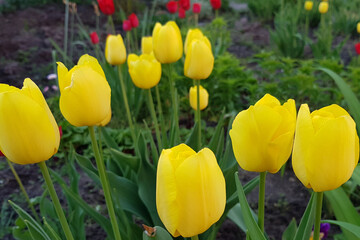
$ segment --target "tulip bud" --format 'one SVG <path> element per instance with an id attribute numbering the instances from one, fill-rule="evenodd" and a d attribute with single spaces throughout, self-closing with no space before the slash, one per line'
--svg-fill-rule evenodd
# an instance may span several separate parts
<path id="1" fill-rule="evenodd" d="M 125 63 L 126 59 L 126 49 L 122 38 L 119 34 L 117 35 L 108 35 L 106 41 L 105 52 L 106 61 L 112 65 L 119 65 Z"/>
<path id="2" fill-rule="evenodd" d="M 213 69 L 214 63 L 214 57 L 211 49 L 211 45 L 208 39 L 204 35 L 204 37 L 200 39 L 196 39 L 192 40 L 188 47 L 188 51 L 185 59 L 184 70 L 184 75 L 192 79 L 197 80 L 204 79 L 208 78 L 211 73 Z"/>
<path id="3" fill-rule="evenodd" d="M 308 188 L 312 188 L 316 192 L 321 192 L 336 189 L 347 181 L 351 176 L 357 164 L 359 157 L 359 139 L 356 130 L 356 124 L 349 114 L 342 108 L 335 104 L 323 108 L 311 113 L 307 104 L 302 104 L 300 108 L 296 125 L 295 137 L 292 158 L 292 163 L 294 171 L 299 180 Z"/>
<path id="4" fill-rule="evenodd" d="M 129 73 L 134 84 L 136 86 L 143 89 L 149 89 L 155 86 L 159 83 L 161 76 L 161 64 L 157 61 L 153 55 L 147 54 L 143 54 L 139 56 L 131 53 L 128 57 L 128 61 Z"/>
<path id="5" fill-rule="evenodd" d="M 180 8 L 181 8 L 185 10 L 186 11 L 188 11 L 190 8 L 190 0 L 179 0 L 179 3 L 178 1 Z"/>
<path id="6" fill-rule="evenodd" d="M 305 1 L 304 7 L 306 9 L 304 10 L 311 11 L 313 7 L 313 1 Z"/>
<path id="7" fill-rule="evenodd" d="M 277 98 L 267 94 L 257 102 L 254 106 L 242 111 L 238 114 L 233 122 L 230 134 L 235 157 L 241 168 L 248 171 L 259 172 L 263 172 L 267 171 L 271 173 L 276 173 L 288 159 L 291 153 L 296 121 L 296 112 L 295 101 L 291 99 L 281 105 Z"/>
<path id="8" fill-rule="evenodd" d="M 126 19 L 126 20 L 123 21 L 123 25 L 121 26 L 123 26 L 123 30 L 127 32 L 130 31 L 131 31 L 132 27 L 131 21 Z"/>
<path id="9" fill-rule="evenodd" d="M 209 94 L 208 94 L 207 90 L 200 85 L 199 93 L 200 95 L 200 110 L 201 110 L 205 109 L 208 105 Z M 194 86 L 190 88 L 189 95 L 190 106 L 195 110 L 197 110 L 197 88 L 198 87 Z"/>
<path id="10" fill-rule="evenodd" d="M 216 10 L 220 8 L 221 8 L 221 0 L 210 0 L 210 3 L 213 9 Z"/>
<path id="11" fill-rule="evenodd" d="M 355 46 L 355 50 L 358 55 L 360 55 L 360 43 L 356 43 Z"/>
<path id="12" fill-rule="evenodd" d="M 128 17 L 130 18 L 128 18 L 131 24 L 132 28 L 137 28 L 139 25 L 139 21 L 137 15 L 134 13 L 133 13 Z"/>
<path id="13" fill-rule="evenodd" d="M 205 148 L 197 153 L 185 144 L 181 144 L 170 149 L 164 149 L 162 152 L 158 162 L 156 188 L 156 206 L 160 218 L 169 232 L 175 237 L 180 235 L 184 237 L 191 237 L 204 232 L 213 224 L 219 220 L 223 213 L 225 208 L 226 200 L 225 179 L 214 154 L 210 149 Z"/>
<path id="14" fill-rule="evenodd" d="M 360 35 L 360 22 L 358 22 L 357 25 L 357 31 Z"/>
<path id="15" fill-rule="evenodd" d="M 178 16 L 181 20 L 182 19 L 186 18 L 186 13 L 184 9 L 183 8 L 179 8 Z"/>
<path id="16" fill-rule="evenodd" d="M 86 54 L 80 58 L 77 65 L 73 67 L 69 72 L 62 62 L 58 62 L 58 72 L 60 92 L 60 110 L 67 121 L 74 126 L 93 126 L 97 125 L 104 126 L 111 120 L 111 90 L 104 73 L 97 59 Z"/>
<path id="17" fill-rule="evenodd" d="M 194 3 L 193 6 L 193 13 L 198 14 L 201 12 L 201 4 L 199 3 Z"/>
<path id="18" fill-rule="evenodd" d="M 103 14 L 108 15 L 112 15 L 115 11 L 115 9 L 113 0 L 98 0 L 99 7 L 100 9 L 103 13 Z"/>
<path id="19" fill-rule="evenodd" d="M 193 29 L 189 29 L 187 33 L 184 45 L 184 52 L 186 56 L 187 52 L 187 51 L 190 44 L 194 39 L 202 39 L 204 36 L 201 30 L 197 28 Z"/>
<path id="20" fill-rule="evenodd" d="M 324 1 L 320 3 L 319 6 L 319 12 L 322 14 L 324 14 L 328 12 L 329 4 L 329 3 Z"/>
<path id="21" fill-rule="evenodd" d="M 153 51 L 153 40 L 151 36 L 147 37 L 142 37 L 141 46 L 143 55 L 144 54 L 151 54 Z"/>
<path id="22" fill-rule="evenodd" d="M 60 142 L 59 128 L 47 104 L 45 99 L 37 85 L 30 79 L 28 78 L 24 80 L 22 90 L 5 84 L 0 84 L 0 144 L 0 148 L 4 155 L 11 161 L 18 164 L 31 164 L 46 161 L 57 152 Z"/>
<path id="23" fill-rule="evenodd" d="M 169 13 L 173 14 L 177 12 L 178 7 L 178 3 L 175 1 L 169 1 L 166 5 L 167 9 L 169 12 Z"/>
<path id="24" fill-rule="evenodd" d="M 177 25 L 174 21 L 168 21 L 164 26 L 159 23 L 156 24 L 153 30 L 153 49 L 155 56 L 160 63 L 171 63 L 175 62 L 181 58 L 183 54 L 183 44 L 181 36 L 180 30 Z"/>
<path id="25" fill-rule="evenodd" d="M 92 44 L 94 44 L 94 45 L 99 43 L 99 39 L 98 35 L 95 31 L 91 33 L 90 32 L 90 36 Z"/>

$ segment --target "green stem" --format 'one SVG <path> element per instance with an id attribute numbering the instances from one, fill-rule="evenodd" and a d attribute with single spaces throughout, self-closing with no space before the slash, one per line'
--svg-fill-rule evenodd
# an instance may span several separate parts
<path id="1" fill-rule="evenodd" d="M 68 42 L 68 32 L 69 16 L 69 1 L 67 0 L 65 0 L 65 7 L 66 5 L 65 12 L 65 18 L 64 35 L 64 52 L 65 56 L 67 56 Z M 66 66 L 66 59 L 64 59 L 65 64 Z"/>
<path id="2" fill-rule="evenodd" d="M 121 70 L 121 65 L 118 65 L 118 71 L 121 87 L 123 98 L 124 103 L 126 110 L 128 121 L 130 127 L 131 133 L 133 140 L 135 146 L 136 143 L 136 137 L 134 127 L 132 120 L 132 119 L 128 102 L 128 98 L 127 97 L 125 85 L 123 77 Z"/>
<path id="3" fill-rule="evenodd" d="M 68 224 L 64 213 L 59 200 L 52 181 L 47 167 L 45 161 L 43 161 L 38 163 L 42 173 L 49 192 L 51 198 L 53 203 L 60 222 L 63 230 L 65 234 L 67 240 L 72 240 L 74 239 L 71 232 L 70 228 Z"/>
<path id="4" fill-rule="evenodd" d="M 23 185 L 21 180 L 16 171 L 11 162 L 6 158 L 8 164 L 16 180 L 19 185 L 20 188 L 25 197 L 28 204 L 36 220 L 36 221 L 40 222 L 40 220 L 36 211 L 32 203 L 31 202 L 29 197 Z"/>
<path id="5" fill-rule="evenodd" d="M 201 147 L 201 118 L 200 101 L 200 80 L 196 80 L 197 97 L 197 116 L 198 132 L 198 137 L 197 141 L 198 145 L 198 149 L 197 150 L 199 151 Z"/>
<path id="6" fill-rule="evenodd" d="M 199 240 L 199 239 L 198 235 L 191 237 L 191 240 Z"/>
<path id="7" fill-rule="evenodd" d="M 175 121 L 178 121 L 178 115 L 175 96 L 175 88 L 173 79 L 172 74 L 172 63 L 168 64 L 168 75 L 170 87 L 170 89 L 172 100 L 172 107 Z"/>
<path id="8" fill-rule="evenodd" d="M 195 26 L 197 29 L 198 25 L 198 22 L 199 14 L 195 13 L 194 19 L 195 21 Z"/>
<path id="9" fill-rule="evenodd" d="M 158 85 L 155 86 L 156 94 L 157 104 L 158 112 L 160 120 L 162 136 L 162 141 L 163 145 L 162 148 L 166 148 L 167 146 L 167 140 L 165 124 L 164 120 L 164 116 L 163 116 L 161 100 L 159 90 Z"/>
<path id="10" fill-rule="evenodd" d="M 315 240 L 319 240 L 320 234 L 320 226 L 321 216 L 322 208 L 323 196 L 323 192 L 316 192 L 317 197 L 316 200 L 316 209 L 314 227 L 314 232 L 313 239 Z"/>
<path id="11" fill-rule="evenodd" d="M 114 234 L 116 240 L 121 240 L 121 237 L 113 205 L 110 190 L 110 186 L 108 181 L 108 177 L 106 173 L 105 166 L 103 160 L 100 155 L 98 145 L 95 136 L 95 131 L 93 126 L 89 126 L 89 130 L 93 149 L 100 179 L 104 193 L 106 203 L 111 222 Z"/>
<path id="12" fill-rule="evenodd" d="M 73 12 L 71 13 L 70 24 L 70 53 L 69 53 L 71 61 L 73 58 L 73 46 L 72 42 L 73 44 L 74 34 L 74 19 L 75 15 L 74 17 L 75 13 Z"/>
<path id="13" fill-rule="evenodd" d="M 309 14 L 307 10 L 306 16 L 305 29 L 305 38 L 307 39 L 309 36 Z"/>
<path id="14" fill-rule="evenodd" d="M 113 20 L 112 15 L 110 15 L 109 17 L 108 15 L 108 20 L 111 30 L 113 34 L 117 34 L 116 33 Z"/>
<path id="15" fill-rule="evenodd" d="M 155 108 L 153 103 L 153 99 L 151 93 L 151 89 L 147 89 L 148 95 L 148 100 L 150 113 L 153 119 L 154 124 L 155 126 L 156 136 L 158 144 L 159 154 L 163 148 L 162 146 L 162 142 L 159 128 L 158 121 L 156 115 Z"/>
<path id="16" fill-rule="evenodd" d="M 136 27 L 133 31 L 134 35 L 133 44 L 134 42 L 135 47 L 135 51 L 138 52 L 138 40 L 137 33 L 137 29 Z"/>
<path id="17" fill-rule="evenodd" d="M 260 175 L 259 192 L 258 211 L 258 224 L 262 232 L 264 232 L 264 226 L 265 200 L 265 184 L 266 176 L 267 172 L 261 172 Z"/>
<path id="18" fill-rule="evenodd" d="M 215 10 L 215 18 L 218 18 L 219 12 L 218 14 L 219 10 L 217 10 L 219 9 Z"/>
<path id="19" fill-rule="evenodd" d="M 127 42 L 126 40 L 127 46 L 127 50 L 130 54 L 131 50 L 131 41 L 132 43 L 131 39 L 131 35 L 129 34 L 131 34 L 128 30 L 126 33 Z"/>

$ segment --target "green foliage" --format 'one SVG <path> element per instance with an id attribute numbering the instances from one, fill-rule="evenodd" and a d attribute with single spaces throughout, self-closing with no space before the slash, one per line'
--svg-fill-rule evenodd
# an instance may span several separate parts
<path id="1" fill-rule="evenodd" d="M 281 4 L 279 0 L 270 0 L 266 1 L 260 0 L 248 0 L 244 1 L 246 2 L 253 15 L 263 20 L 264 21 L 268 21 L 272 19 L 277 11 L 279 10 Z"/>

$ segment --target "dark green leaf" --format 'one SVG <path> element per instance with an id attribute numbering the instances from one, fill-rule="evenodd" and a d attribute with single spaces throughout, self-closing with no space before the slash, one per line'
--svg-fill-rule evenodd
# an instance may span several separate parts
<path id="1" fill-rule="evenodd" d="M 288 226 L 284 232 L 282 236 L 282 240 L 293 240 L 295 236 L 297 229 L 297 223 L 295 219 L 293 218 Z"/>

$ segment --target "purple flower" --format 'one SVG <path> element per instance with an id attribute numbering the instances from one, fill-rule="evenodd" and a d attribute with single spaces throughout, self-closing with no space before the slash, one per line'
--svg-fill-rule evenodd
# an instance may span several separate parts
<path id="1" fill-rule="evenodd" d="M 326 238 L 330 229 L 330 224 L 328 223 L 321 223 L 320 226 L 320 232 L 324 234 L 323 239 Z"/>

